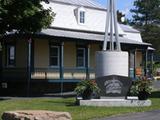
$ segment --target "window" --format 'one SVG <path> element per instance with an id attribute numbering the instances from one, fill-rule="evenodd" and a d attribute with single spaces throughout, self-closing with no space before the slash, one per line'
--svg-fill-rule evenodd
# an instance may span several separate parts
<path id="1" fill-rule="evenodd" d="M 80 23 L 83 23 L 84 25 L 85 21 L 85 11 L 80 11 Z"/>
<path id="2" fill-rule="evenodd" d="M 7 45 L 7 66 L 15 66 L 15 46 L 13 45 Z"/>
<path id="3" fill-rule="evenodd" d="M 79 7 L 74 10 L 74 14 L 76 18 L 78 24 L 81 25 L 85 25 L 86 21 L 86 16 L 87 16 L 85 8 L 81 6 L 82 7 Z"/>
<path id="4" fill-rule="evenodd" d="M 77 67 L 85 67 L 85 48 L 77 48 Z"/>
<path id="5" fill-rule="evenodd" d="M 57 67 L 59 66 L 59 60 L 60 54 L 59 56 L 60 50 L 59 46 L 55 46 L 51 45 L 50 48 L 50 66 Z"/>

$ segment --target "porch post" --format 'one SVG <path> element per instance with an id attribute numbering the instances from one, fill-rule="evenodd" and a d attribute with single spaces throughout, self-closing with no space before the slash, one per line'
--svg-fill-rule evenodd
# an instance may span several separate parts
<path id="1" fill-rule="evenodd" d="M 63 82 L 64 78 L 64 75 L 63 77 L 64 71 L 64 42 L 62 42 L 60 48 L 61 53 L 60 54 L 60 73 L 61 87 L 61 95 L 63 95 L 63 84 L 64 80 Z"/>
<path id="2" fill-rule="evenodd" d="M 137 52 L 135 48 L 134 55 L 134 78 L 136 78 L 136 58 L 137 60 L 136 56 Z"/>
<path id="3" fill-rule="evenodd" d="M 135 78 L 135 59 L 134 61 L 135 57 L 135 51 L 131 50 L 129 52 L 129 75 L 132 79 Z"/>
<path id="4" fill-rule="evenodd" d="M 34 53 L 35 47 L 34 49 L 35 41 L 36 40 L 32 39 L 31 48 L 31 74 L 33 72 L 35 68 L 34 63 Z"/>
<path id="5" fill-rule="evenodd" d="M 2 65 L 2 60 L 3 48 L 3 42 L 2 44 L 3 40 L 1 38 L 0 47 L 0 79 L 3 80 L 2 75 L 2 68 L 3 70 Z"/>
<path id="6" fill-rule="evenodd" d="M 151 52 L 151 73 L 153 76 L 153 64 L 154 60 L 153 55 L 154 57 L 153 52 Z"/>
<path id="7" fill-rule="evenodd" d="M 27 88 L 27 95 L 29 98 L 30 94 L 30 88 L 31 74 L 31 44 L 32 42 L 31 37 L 28 41 L 28 75 Z"/>
<path id="8" fill-rule="evenodd" d="M 87 62 L 86 67 L 86 79 L 90 80 L 88 79 L 90 79 L 90 74 L 89 70 L 90 66 L 90 45 L 87 45 L 87 55 L 86 59 L 87 57 L 86 64 Z"/>
<path id="9" fill-rule="evenodd" d="M 145 53 L 145 76 L 146 76 L 149 74 L 147 73 L 148 71 L 147 65 L 148 61 L 148 50 L 146 50 Z"/>

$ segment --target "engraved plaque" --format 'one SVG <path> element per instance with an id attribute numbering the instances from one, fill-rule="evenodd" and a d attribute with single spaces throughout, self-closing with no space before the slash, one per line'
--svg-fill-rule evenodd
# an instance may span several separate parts
<path id="1" fill-rule="evenodd" d="M 100 77 L 96 79 L 97 84 L 98 86 L 101 90 L 100 96 L 103 97 L 126 97 L 128 92 L 129 92 L 129 90 L 131 86 L 132 82 L 131 78 L 127 77 L 119 76 L 115 75 L 111 75 L 111 76 Z"/>

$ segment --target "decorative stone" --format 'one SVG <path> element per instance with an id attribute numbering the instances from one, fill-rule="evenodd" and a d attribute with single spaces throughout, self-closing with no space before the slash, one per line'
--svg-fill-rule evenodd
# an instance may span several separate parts
<path id="1" fill-rule="evenodd" d="M 2 116 L 2 120 L 72 120 L 71 115 L 67 112 L 59 112 L 47 111 L 37 110 L 39 111 L 31 110 L 26 110 L 24 111 L 12 111 L 4 112 Z"/>
<path id="2" fill-rule="evenodd" d="M 96 82 L 98 86 L 101 90 L 100 96 L 103 97 L 121 97 L 125 98 L 127 95 L 130 88 L 132 84 L 132 80 L 128 77 L 119 76 L 115 75 L 111 75 L 111 76 L 102 77 L 96 78 Z"/>

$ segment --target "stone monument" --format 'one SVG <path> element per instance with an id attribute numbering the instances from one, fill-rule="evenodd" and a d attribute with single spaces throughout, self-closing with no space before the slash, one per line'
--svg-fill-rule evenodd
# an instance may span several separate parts
<path id="1" fill-rule="evenodd" d="M 131 80 L 128 76 L 129 63 L 128 60 L 128 52 L 121 51 L 121 47 L 119 39 L 118 26 L 117 18 L 117 14 L 115 6 L 115 0 L 108 0 L 108 7 L 106 21 L 106 25 L 105 36 L 103 46 L 103 50 L 96 53 L 96 81 L 101 90 L 101 96 L 104 97 L 124 97 L 126 96 L 130 86 L 131 86 Z M 109 45 L 106 44 L 109 43 Z"/>
<path id="2" fill-rule="evenodd" d="M 115 0 L 108 0 L 108 7 L 107 12 L 106 25 L 105 36 L 103 46 L 103 50 L 96 53 L 96 80 L 97 84 L 101 90 L 100 97 L 101 99 L 81 100 L 80 101 L 80 105 L 85 106 L 94 106 L 119 107 L 133 107 L 148 106 L 152 105 L 150 100 L 141 101 L 143 100 L 138 100 L 138 98 L 134 98 L 132 97 L 128 99 L 125 99 L 126 97 L 132 82 L 128 75 L 129 71 L 129 59 L 128 52 L 121 51 L 121 47 L 119 39 L 118 28 L 117 17 L 117 13 L 115 7 Z M 109 43 L 109 45 L 106 44 Z"/>

